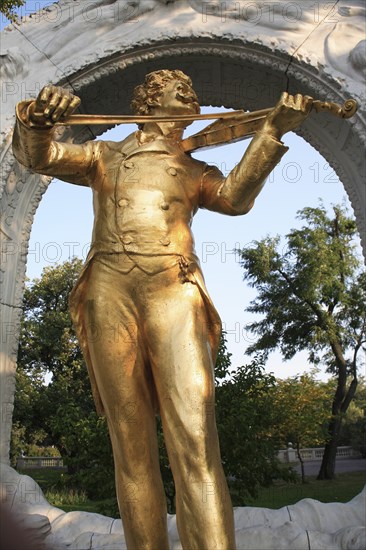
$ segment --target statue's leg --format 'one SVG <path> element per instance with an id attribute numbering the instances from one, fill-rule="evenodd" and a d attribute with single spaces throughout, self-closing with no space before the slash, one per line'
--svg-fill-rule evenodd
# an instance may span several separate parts
<path id="1" fill-rule="evenodd" d="M 128 549 L 168 550 L 167 519 L 166 501 L 160 473 L 155 419 L 156 407 L 156 392 L 150 369 L 144 353 L 144 344 L 141 334 L 140 314 L 133 296 L 134 273 L 126 274 L 118 273 L 106 265 L 94 262 L 91 268 L 81 306 L 88 335 L 89 349 L 97 384 L 107 417 L 114 455 L 117 494 Z"/>
<path id="2" fill-rule="evenodd" d="M 179 284 L 173 269 L 164 274 L 164 283 L 154 295 L 154 300 L 150 300 L 147 331 L 151 364 L 159 399 L 165 439 L 176 487 L 177 524 L 183 548 L 188 550 L 235 550 L 235 538 L 232 506 L 221 462 L 215 418 L 213 366 L 209 341 L 205 307 L 197 286 L 190 283 Z"/>

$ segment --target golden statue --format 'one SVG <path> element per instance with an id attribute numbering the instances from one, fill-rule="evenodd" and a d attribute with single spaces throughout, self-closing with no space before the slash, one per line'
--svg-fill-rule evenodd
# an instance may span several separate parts
<path id="1" fill-rule="evenodd" d="M 199 207 L 234 216 L 248 213 L 266 179 L 287 149 L 280 140 L 282 135 L 298 126 L 308 115 L 314 102 L 309 96 L 283 94 L 275 107 L 262 113 L 259 128 L 240 162 L 226 178 L 217 168 L 192 158 L 187 152 L 195 147 L 182 140 L 183 131 L 201 110 L 190 78 L 178 70 L 160 70 L 147 75 L 144 83 L 135 89 L 132 107 L 140 129 L 121 142 L 92 141 L 79 145 L 53 141 L 53 125 L 70 122 L 81 100 L 62 88 L 46 85 L 36 99 L 19 103 L 13 142 L 14 154 L 18 161 L 33 171 L 79 185 L 89 186 L 93 189 L 95 218 L 91 248 L 82 273 L 70 297 L 70 309 L 87 365 L 98 412 L 106 415 L 114 454 L 117 494 L 128 549 L 168 550 L 165 495 L 160 473 L 155 417 L 159 411 L 176 488 L 177 527 L 184 550 L 235 550 L 233 511 L 221 462 L 214 412 L 214 367 L 221 329 L 220 320 L 206 290 L 191 231 L 192 219 Z M 221 120 L 207 128 L 221 126 Z"/>

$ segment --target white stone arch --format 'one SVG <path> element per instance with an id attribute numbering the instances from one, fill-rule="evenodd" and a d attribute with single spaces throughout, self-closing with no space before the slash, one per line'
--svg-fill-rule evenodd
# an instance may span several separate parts
<path id="1" fill-rule="evenodd" d="M 82 100 L 82 111 L 90 113 L 127 113 L 132 89 L 149 71 L 161 68 L 180 68 L 191 75 L 201 103 L 236 108 L 256 109 L 271 106 L 287 85 L 290 92 L 300 91 L 320 99 L 341 102 L 355 96 L 361 107 L 355 116 L 347 121 L 323 114 L 310 117 L 298 132 L 324 156 L 343 182 L 355 212 L 364 248 L 366 251 L 366 195 L 364 158 L 366 137 L 364 77 L 366 68 L 362 22 L 365 12 L 361 1 L 339 2 L 320 4 L 316 13 L 314 1 L 303 1 L 299 13 L 296 2 L 230 2 L 191 0 L 101 0 L 77 2 L 61 0 L 58 4 L 24 20 L 17 31 L 13 26 L 2 34 L 3 43 L 1 136 L 1 253 L 1 334 L 2 350 L 0 358 L 1 412 L 1 462 L 8 462 L 16 357 L 28 242 L 34 214 L 50 179 L 29 173 L 14 160 L 11 149 L 11 140 L 15 103 L 27 96 L 34 96 L 46 82 L 72 87 Z M 78 142 L 93 138 L 105 131 L 107 127 L 90 127 L 79 129 L 60 131 L 60 138 Z"/>

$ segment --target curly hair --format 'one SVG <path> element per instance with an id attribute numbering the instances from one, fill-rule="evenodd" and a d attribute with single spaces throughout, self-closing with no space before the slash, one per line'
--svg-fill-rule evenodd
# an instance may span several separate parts
<path id="1" fill-rule="evenodd" d="M 192 80 L 180 70 L 169 70 L 165 69 L 163 70 L 157 70 L 146 75 L 144 83 L 134 88 L 133 99 L 131 103 L 131 108 L 134 114 L 141 115 L 148 115 L 156 99 L 161 94 L 165 84 L 170 81 L 174 80 L 178 80 L 192 87 Z"/>

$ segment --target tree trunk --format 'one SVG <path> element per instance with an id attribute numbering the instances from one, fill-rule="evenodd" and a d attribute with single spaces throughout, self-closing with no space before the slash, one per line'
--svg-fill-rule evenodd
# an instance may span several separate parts
<path id="1" fill-rule="evenodd" d="M 300 444 L 298 441 L 296 447 L 297 451 L 297 455 L 300 462 L 301 470 L 301 475 L 302 483 L 304 484 L 306 483 L 305 476 L 304 461 L 301 455 L 300 450 Z"/>
<path id="2" fill-rule="evenodd" d="M 334 339 L 331 343 L 331 347 L 335 357 L 338 369 L 337 386 L 332 405 L 332 418 L 329 424 L 328 430 L 329 436 L 329 440 L 326 444 L 319 473 L 317 479 L 320 480 L 327 479 L 329 480 L 334 479 L 335 473 L 336 454 L 339 438 L 342 419 L 348 408 L 355 394 L 357 386 L 357 371 L 356 362 L 357 350 L 355 353 L 353 361 L 351 365 L 351 370 L 353 377 L 347 391 L 347 363 L 344 357 L 339 340 Z"/>
<path id="3" fill-rule="evenodd" d="M 334 479 L 335 473 L 336 456 L 341 422 L 340 417 L 334 419 L 330 422 L 329 429 L 330 439 L 325 446 L 325 448 L 319 473 L 317 477 L 318 480 L 323 480 L 325 479 L 330 480 Z"/>

